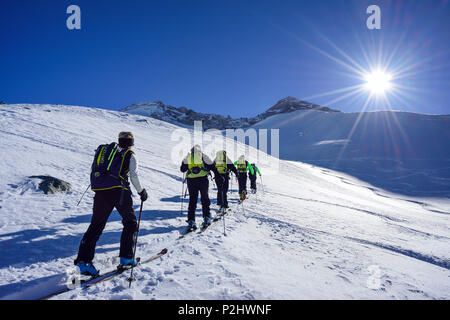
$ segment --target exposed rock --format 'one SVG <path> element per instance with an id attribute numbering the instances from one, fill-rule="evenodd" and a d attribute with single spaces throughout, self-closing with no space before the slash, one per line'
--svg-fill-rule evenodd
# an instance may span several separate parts
<path id="1" fill-rule="evenodd" d="M 41 179 L 42 181 L 39 185 L 39 189 L 43 191 L 46 194 L 54 194 L 60 192 L 64 192 L 69 191 L 71 187 L 70 183 L 64 181 L 50 176 L 31 176 L 28 178 L 32 178 Z"/>

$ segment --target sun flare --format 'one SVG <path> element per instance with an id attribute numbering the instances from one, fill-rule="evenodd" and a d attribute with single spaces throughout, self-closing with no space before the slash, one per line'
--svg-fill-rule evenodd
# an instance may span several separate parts
<path id="1" fill-rule="evenodd" d="M 392 76 L 389 74 L 385 72 L 380 70 L 377 70 L 370 73 L 365 76 L 365 82 L 366 80 L 365 87 L 373 94 L 382 94 L 384 93 L 391 88 L 391 82 Z"/>

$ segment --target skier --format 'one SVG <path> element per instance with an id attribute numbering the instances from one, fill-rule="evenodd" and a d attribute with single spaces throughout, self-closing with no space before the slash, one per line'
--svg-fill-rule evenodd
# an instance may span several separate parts
<path id="1" fill-rule="evenodd" d="M 135 235 L 137 231 L 137 221 L 133 206 L 132 195 L 128 177 L 130 177 L 131 182 L 138 193 L 142 202 L 146 201 L 148 197 L 146 190 L 142 187 L 139 179 L 137 173 L 138 166 L 136 157 L 134 153 L 131 149 L 134 144 L 134 135 L 130 132 L 120 132 L 118 139 L 118 144 L 114 143 L 107 145 L 100 145 L 97 149 L 91 169 L 91 189 L 95 192 L 93 208 L 93 214 L 90 225 L 83 237 L 80 244 L 77 259 L 73 262 L 80 270 L 80 274 L 95 276 L 100 273 L 94 266 L 92 262 L 94 256 L 96 244 L 102 232 L 113 209 L 116 208 L 122 218 L 123 229 L 120 242 L 120 263 L 119 267 L 128 266 L 137 266 L 137 261 L 133 259 L 133 250 L 135 243 Z"/>
<path id="2" fill-rule="evenodd" d="M 210 158 L 204 154 L 203 154 L 199 145 L 195 145 L 183 160 L 180 169 L 181 172 L 187 172 L 186 176 L 189 193 L 188 220 L 187 219 L 188 228 L 193 230 L 197 229 L 195 221 L 195 213 L 199 192 L 201 196 L 202 210 L 204 220 L 202 225 L 205 227 L 209 225 L 213 220 L 210 213 L 210 201 L 208 193 L 209 189 L 209 185 L 208 174 L 210 170 L 214 172 L 216 178 L 220 175 Z"/>
<path id="3" fill-rule="evenodd" d="M 249 164 L 244 155 L 241 155 L 238 159 L 234 164 L 237 167 L 238 175 L 239 193 L 241 202 L 246 199 L 247 189 L 246 191 L 247 179 L 247 169 L 253 176 L 254 174 L 253 169 L 251 165 Z"/>
<path id="4" fill-rule="evenodd" d="M 257 189 L 256 184 L 257 177 L 256 173 L 258 173 L 260 177 L 261 175 L 261 174 L 258 167 L 254 164 L 256 163 L 252 163 L 251 166 L 253 169 L 253 175 L 252 172 L 249 173 L 249 177 L 251 185 L 251 191 L 253 194 L 256 193 Z"/>
<path id="5" fill-rule="evenodd" d="M 229 188 L 230 171 L 234 173 L 237 178 L 238 174 L 235 166 L 232 162 L 227 156 L 226 151 L 222 150 L 216 153 L 216 157 L 214 163 L 220 175 L 215 178 L 218 191 L 217 194 L 217 203 L 220 212 L 224 213 L 228 207 L 227 193 Z"/>

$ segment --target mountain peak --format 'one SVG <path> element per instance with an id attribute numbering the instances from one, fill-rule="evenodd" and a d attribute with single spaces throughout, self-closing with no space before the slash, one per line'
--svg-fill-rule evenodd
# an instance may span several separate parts
<path id="1" fill-rule="evenodd" d="M 195 121 L 202 121 L 204 130 L 212 128 L 223 130 L 229 128 L 246 128 L 252 126 L 261 121 L 273 115 L 293 112 L 299 110 L 317 110 L 327 112 L 340 112 L 335 110 L 308 102 L 300 100 L 294 97 L 289 96 L 280 100 L 273 106 L 263 113 L 251 118 L 234 118 L 224 115 L 200 113 L 185 107 L 174 107 L 169 105 L 165 105 L 162 101 L 144 102 L 136 103 L 122 109 L 119 111 L 146 116 L 172 123 L 174 124 L 192 126 Z"/>
<path id="2" fill-rule="evenodd" d="M 339 112 L 341 111 L 331 109 L 327 107 L 324 107 L 319 105 L 304 101 L 294 97 L 289 96 L 285 98 L 278 101 L 275 105 L 268 109 L 265 113 L 268 114 L 287 113 L 299 110 L 318 110 L 328 112 Z"/>

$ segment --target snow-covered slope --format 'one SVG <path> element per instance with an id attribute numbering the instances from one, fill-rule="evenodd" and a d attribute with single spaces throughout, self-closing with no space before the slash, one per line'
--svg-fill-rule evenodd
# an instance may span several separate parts
<path id="1" fill-rule="evenodd" d="M 429 115 L 404 112 L 385 111 L 357 113 L 327 112 L 312 110 L 300 110 L 289 113 L 281 113 L 268 118 L 256 124 L 252 128 L 280 128 L 280 157 L 287 160 L 301 161 L 348 173 L 374 185 L 391 191 L 410 195 L 450 197 L 450 115 Z"/>
<path id="2" fill-rule="evenodd" d="M 298 162 L 280 161 L 280 174 L 269 176 L 262 170 L 264 185 L 259 184 L 258 196 L 251 196 L 241 208 L 236 205 L 236 182 L 230 197 L 234 211 L 225 218 L 227 236 L 223 235 L 223 223 L 213 225 L 206 233 L 177 241 L 187 216 L 180 214 L 181 176 L 178 163 L 171 162 L 171 151 L 176 142 L 170 141 L 171 134 L 177 127 L 162 121 L 141 116 L 90 108 L 46 105 L 0 105 L 0 137 L 3 149 L 0 158 L 3 168 L 0 172 L 0 298 L 36 298 L 51 290 L 67 269 L 71 270 L 80 240 L 90 221 L 92 193 L 88 193 L 77 208 L 76 203 L 89 183 L 89 168 L 94 150 L 99 144 L 113 141 L 120 130 L 132 130 L 136 138 L 136 152 L 141 165 L 142 182 L 149 192 L 149 199 L 144 206 L 138 250 L 138 256 L 149 256 L 166 247 L 170 252 L 161 259 L 134 270 L 137 280 L 129 290 L 125 275 L 86 290 L 79 288 L 56 297 L 62 299 L 321 299 L 450 299 L 450 204 L 448 199 L 435 198 L 431 199 L 405 197 L 383 191 L 347 175 Z M 98 244 L 95 262 L 100 269 L 113 267 L 117 262 L 118 247 L 122 227 L 118 213 L 114 211 Z M 69 181 L 74 189 L 67 194 L 45 195 L 36 189 L 36 181 L 26 177 L 47 174 Z M 211 185 L 210 194 L 215 203 L 215 191 Z"/>
<path id="3" fill-rule="evenodd" d="M 121 110 L 125 112 L 148 116 L 182 126 L 192 126 L 195 120 L 201 120 L 204 129 L 214 128 L 221 130 L 228 128 L 269 128 L 280 129 L 280 159 L 301 161 L 350 174 L 374 185 L 393 192 L 417 196 L 450 196 L 450 115 L 428 115 L 406 112 L 385 111 L 379 112 L 345 113 L 290 97 L 279 101 L 265 112 L 254 117 L 235 119 L 221 115 L 199 113 L 183 107 L 177 108 L 165 105 L 161 102 L 135 104 Z"/>

